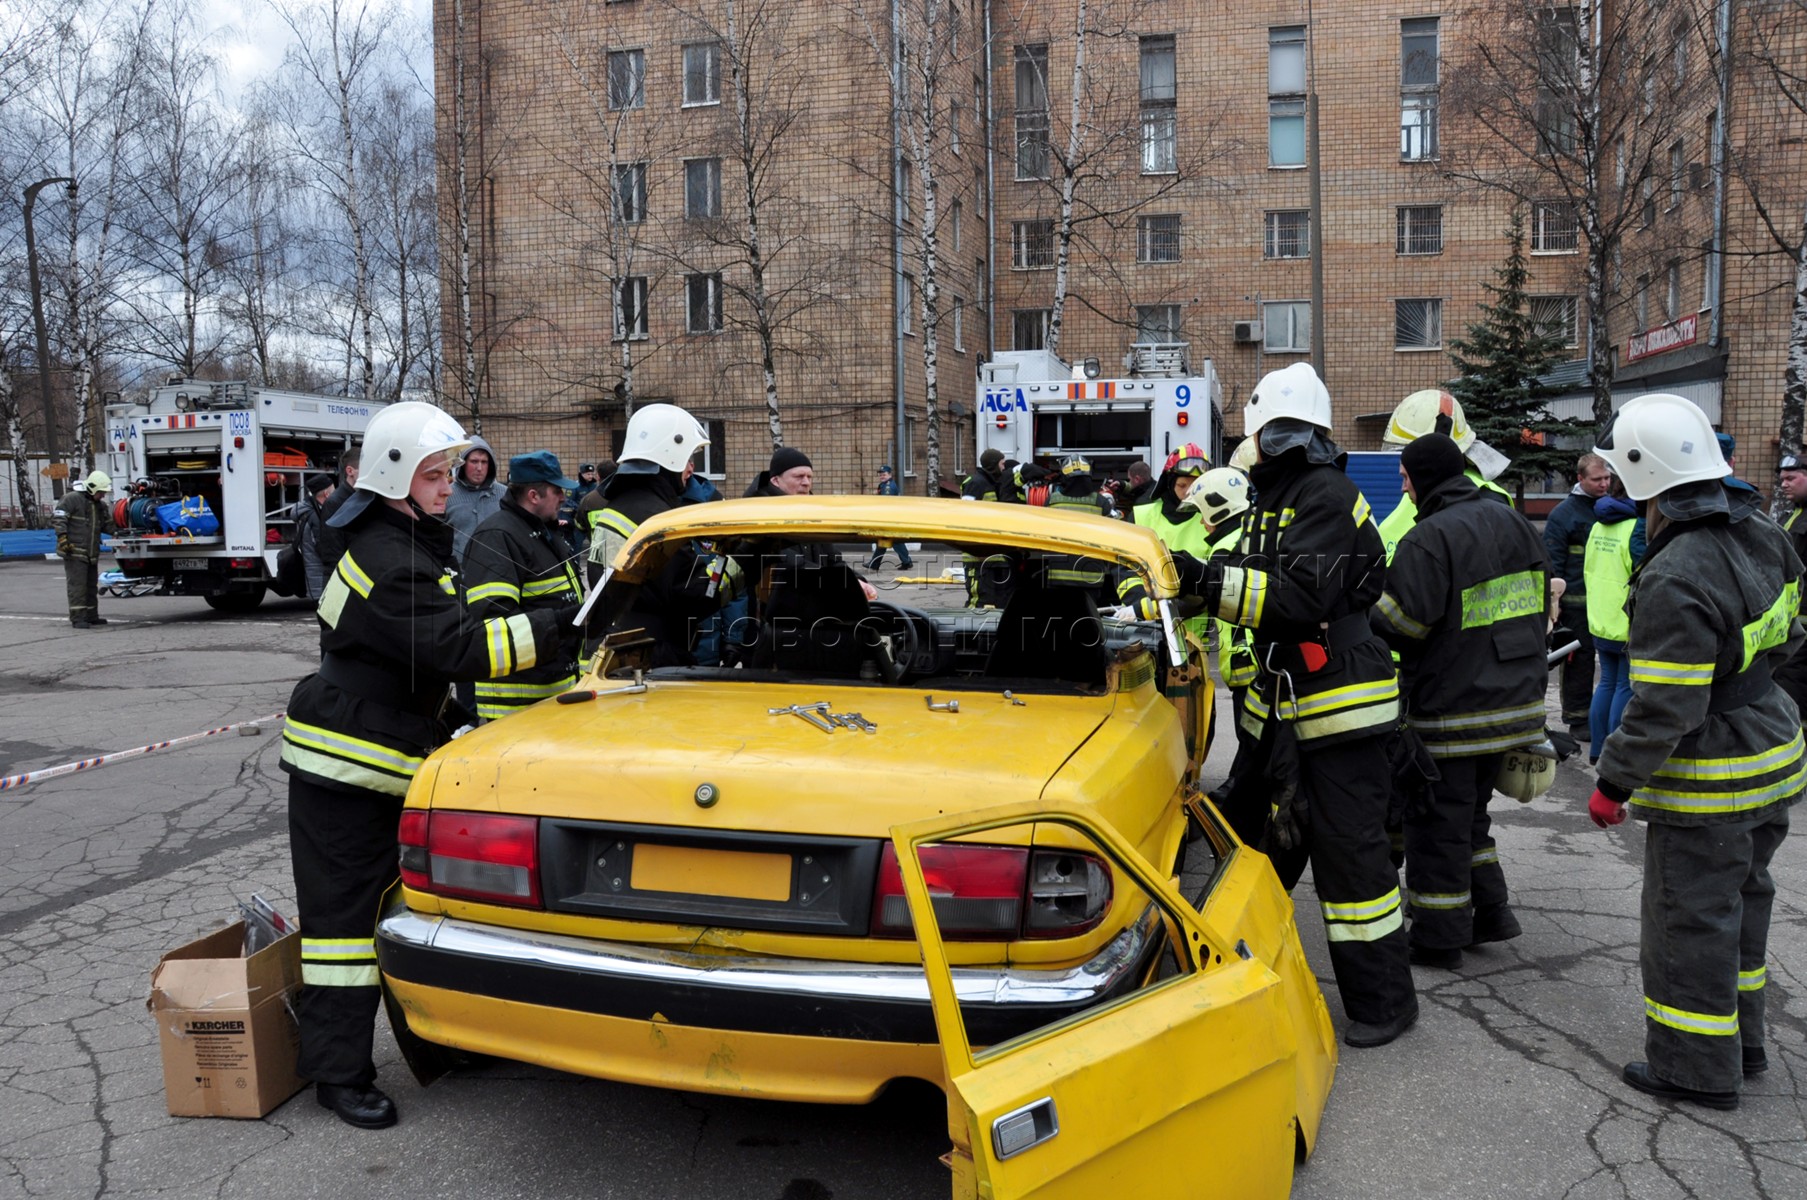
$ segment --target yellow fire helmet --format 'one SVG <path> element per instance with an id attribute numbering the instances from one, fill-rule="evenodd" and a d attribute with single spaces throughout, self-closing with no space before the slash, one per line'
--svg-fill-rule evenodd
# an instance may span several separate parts
<path id="1" fill-rule="evenodd" d="M 1406 396 L 1396 407 L 1383 434 L 1383 442 L 1389 445 L 1404 446 L 1429 433 L 1436 431 L 1438 418 L 1447 416 L 1451 423 L 1448 434 L 1465 455 L 1475 441 L 1475 435 L 1467 421 L 1461 404 L 1449 392 L 1436 389 L 1424 389 Z"/>

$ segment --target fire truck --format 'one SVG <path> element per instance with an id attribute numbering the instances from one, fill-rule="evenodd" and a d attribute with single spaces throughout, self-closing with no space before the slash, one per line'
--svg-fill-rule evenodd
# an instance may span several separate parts
<path id="1" fill-rule="evenodd" d="M 361 442 L 364 429 L 384 403 L 258 387 L 242 382 L 210 382 L 175 377 L 134 403 L 113 403 L 106 407 L 107 447 L 99 462 L 116 480 L 114 547 L 119 569 L 142 592 L 200 596 L 214 609 L 242 613 L 258 606 L 275 578 L 277 556 L 296 537 L 295 512 L 303 500 L 304 480 L 312 473 L 336 474 L 345 451 Z"/>
<path id="2" fill-rule="evenodd" d="M 994 448 L 1018 462 L 1040 461 L 1051 466 L 1069 454 L 1082 454 L 1090 460 L 1096 477 L 1122 476 L 1131 462 L 1144 459 L 1158 475 L 1165 457 L 1188 441 L 1203 446 L 1213 462 L 1223 462 L 1220 383 L 1209 358 L 1193 364 L 1186 343 L 1136 344 L 1123 359 L 1124 377 L 1106 378 L 1097 358 L 1071 364 L 1044 350 L 999 352 L 980 366 L 976 406 L 978 451 Z"/>

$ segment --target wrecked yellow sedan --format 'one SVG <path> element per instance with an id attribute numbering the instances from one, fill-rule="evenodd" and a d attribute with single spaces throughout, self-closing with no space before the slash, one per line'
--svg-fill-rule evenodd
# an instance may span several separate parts
<path id="1" fill-rule="evenodd" d="M 1336 1064 L 1332 1023 L 1297 939 L 1292 906 L 1265 858 L 1239 844 L 1196 786 L 1210 731 L 1212 685 L 1178 611 L 1167 552 L 1148 529 L 1072 511 L 937 500 L 805 497 L 735 500 L 675 510 L 640 525 L 599 588 L 588 623 L 601 645 L 576 690 L 465 735 L 430 757 L 410 790 L 401 830 L 402 888 L 379 924 L 377 946 L 393 1025 L 416 1073 L 430 1079 L 454 1051 L 477 1052 L 630 1083 L 788 1100 L 865 1103 L 896 1078 L 928 1079 L 946 1090 L 956 1196 L 1043 1196 L 1196 1194 L 1198 1146 L 1234 1145 L 1211 1166 L 1215 1194 L 1280 1197 L 1315 1137 Z M 861 580 L 842 555 L 865 557 L 874 545 L 909 545 L 916 565 L 904 579 Z"/>

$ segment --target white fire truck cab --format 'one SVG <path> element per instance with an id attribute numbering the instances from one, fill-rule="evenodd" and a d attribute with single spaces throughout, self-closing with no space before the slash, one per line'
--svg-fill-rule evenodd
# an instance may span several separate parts
<path id="1" fill-rule="evenodd" d="M 1096 358 L 1071 364 L 1043 350 L 999 352 L 979 367 L 976 410 L 978 451 L 996 448 L 1008 459 L 1054 465 L 1067 454 L 1083 454 L 1093 463 L 1093 475 L 1121 477 L 1132 461 L 1146 460 L 1157 476 L 1167 455 L 1187 442 L 1203 445 L 1214 463 L 1222 463 L 1221 386 L 1209 358 L 1192 364 L 1185 343 L 1135 344 L 1124 358 L 1125 376 L 1106 379 Z"/>
<path id="2" fill-rule="evenodd" d="M 103 462 L 116 481 L 114 546 L 119 567 L 127 578 L 154 582 L 158 593 L 202 596 L 212 608 L 247 612 L 260 604 L 275 575 L 278 553 L 296 538 L 295 511 L 302 500 L 305 477 L 313 473 L 336 474 L 346 451 L 361 442 L 364 430 L 383 402 L 277 390 L 245 384 L 173 379 L 135 403 L 111 404 L 106 408 L 107 444 Z"/>

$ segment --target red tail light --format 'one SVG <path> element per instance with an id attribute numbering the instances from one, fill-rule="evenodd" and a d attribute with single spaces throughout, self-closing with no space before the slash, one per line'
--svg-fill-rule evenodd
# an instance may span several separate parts
<path id="1" fill-rule="evenodd" d="M 407 809 L 403 812 L 399 831 L 401 875 L 406 886 L 441 895 L 532 907 L 541 906 L 538 870 L 538 821 L 534 818 L 440 810 Z"/>
<path id="2" fill-rule="evenodd" d="M 943 938 L 951 940 L 998 940 L 1063 937 L 1082 933 L 1097 925 L 1110 905 L 1112 891 L 1110 870 L 1104 860 L 1082 852 L 948 843 L 924 845 L 920 850 L 924 872 Z M 881 854 L 871 928 L 873 936 L 909 937 L 913 930 L 894 846 L 886 842 Z"/>

